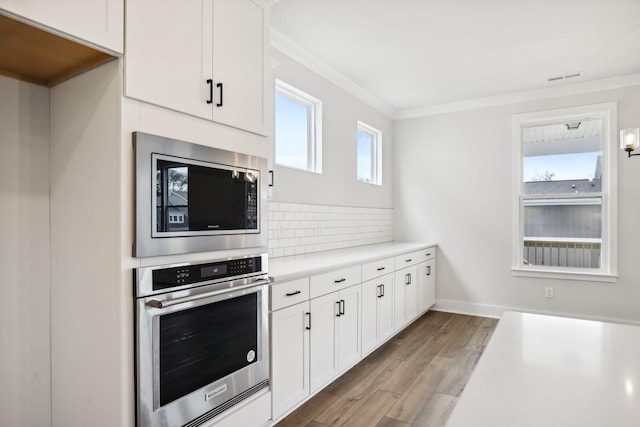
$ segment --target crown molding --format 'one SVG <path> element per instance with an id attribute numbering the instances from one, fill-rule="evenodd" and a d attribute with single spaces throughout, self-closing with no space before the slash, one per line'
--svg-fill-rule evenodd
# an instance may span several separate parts
<path id="1" fill-rule="evenodd" d="M 393 119 L 396 114 L 396 111 L 371 93 L 367 91 L 311 53 L 298 44 L 275 29 L 271 27 L 271 46 L 282 52 L 340 88 L 351 94 L 387 117 Z"/>
<path id="2" fill-rule="evenodd" d="M 499 96 L 480 98 L 456 102 L 412 109 L 398 110 L 394 116 L 393 120 L 400 120 L 456 112 L 532 101 L 557 97 L 567 96 L 640 85 L 640 74 L 634 74 L 625 76 L 591 81 L 567 84 L 559 84 L 547 88 L 529 91 L 518 92 Z"/>
<path id="3" fill-rule="evenodd" d="M 298 44 L 275 29 L 271 27 L 271 46 L 281 51 L 290 57 L 373 108 L 393 120 L 400 120 L 499 106 L 564 96 L 568 96 L 640 85 L 640 74 L 636 74 L 597 80 L 572 83 L 560 82 L 552 83 L 553 86 L 535 90 L 518 92 L 497 96 L 479 98 L 450 103 L 408 109 L 396 110 L 333 68 Z"/>

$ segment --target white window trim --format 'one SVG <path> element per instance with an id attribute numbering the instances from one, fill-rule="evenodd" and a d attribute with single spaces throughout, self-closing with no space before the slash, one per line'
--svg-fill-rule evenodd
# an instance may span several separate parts
<path id="1" fill-rule="evenodd" d="M 514 115 L 512 119 L 512 262 L 512 272 L 514 276 L 606 282 L 615 282 L 617 278 L 617 141 L 617 104 L 612 102 L 561 109 Z M 523 167 L 522 156 L 522 129 L 526 127 L 544 125 L 555 122 L 573 121 L 586 118 L 601 118 L 603 123 L 602 158 L 602 171 L 605 178 L 602 196 L 602 210 L 603 232 L 601 248 L 601 269 L 588 270 L 576 268 L 548 267 L 525 265 L 522 258 L 522 244 L 524 236 L 523 207 L 522 199 L 523 195 L 522 171 Z"/>
<path id="2" fill-rule="evenodd" d="M 303 171 L 318 173 L 322 173 L 322 101 L 306 93 L 301 90 L 278 79 L 275 80 L 276 95 L 281 95 L 308 107 L 308 121 L 307 150 L 308 154 L 307 159 L 307 169 L 303 169 L 284 164 L 278 163 L 274 154 L 274 160 L 278 166 Z M 274 136 L 274 151 L 277 143 Z"/>
<path id="3" fill-rule="evenodd" d="M 361 183 L 382 186 L 382 132 L 379 130 L 361 121 L 357 121 L 357 131 L 362 131 L 372 137 L 372 148 L 371 146 L 372 154 L 372 182 L 361 181 L 357 175 L 357 163 L 356 166 L 356 180 Z M 356 140 L 357 138 L 357 132 L 356 133 Z M 357 152 L 356 154 L 356 160 L 357 158 Z"/>

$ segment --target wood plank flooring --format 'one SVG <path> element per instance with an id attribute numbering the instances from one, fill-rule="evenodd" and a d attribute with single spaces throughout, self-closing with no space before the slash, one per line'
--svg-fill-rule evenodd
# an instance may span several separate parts
<path id="1" fill-rule="evenodd" d="M 321 391 L 302 406 L 278 423 L 275 427 L 324 427 L 328 426 L 369 427 L 411 427 L 444 426 L 497 323 L 494 319 L 433 311 L 429 311 L 412 324 Z"/>

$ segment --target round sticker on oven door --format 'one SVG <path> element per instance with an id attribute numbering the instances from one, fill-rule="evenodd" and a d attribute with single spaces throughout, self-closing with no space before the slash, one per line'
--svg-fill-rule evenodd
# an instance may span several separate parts
<path id="1" fill-rule="evenodd" d="M 250 350 L 247 354 L 246 359 L 247 357 L 247 362 L 251 363 L 252 362 L 255 360 L 256 354 L 254 350 Z"/>

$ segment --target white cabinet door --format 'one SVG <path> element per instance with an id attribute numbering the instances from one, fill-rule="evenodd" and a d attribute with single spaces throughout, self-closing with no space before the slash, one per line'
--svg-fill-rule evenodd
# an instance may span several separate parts
<path id="1" fill-rule="evenodd" d="M 436 296 L 436 262 L 435 258 L 419 264 L 418 280 L 419 312 L 424 313 L 435 304 Z"/>
<path id="2" fill-rule="evenodd" d="M 379 346 L 379 344 L 392 335 L 394 331 L 394 326 L 393 317 L 394 313 L 393 296 L 393 275 L 390 274 L 362 283 L 361 308 L 362 306 L 361 326 L 362 356 L 366 355 Z"/>
<path id="3" fill-rule="evenodd" d="M 311 300 L 310 303 L 311 321 L 310 340 L 310 381 L 311 393 L 313 393 L 321 388 L 338 375 L 339 371 L 337 360 L 337 354 L 335 334 L 335 320 L 340 312 L 339 307 L 339 302 L 337 298 L 337 293 L 333 293 Z"/>
<path id="4" fill-rule="evenodd" d="M 378 302 L 381 292 L 381 285 L 378 280 L 373 279 L 362 284 L 361 306 L 362 310 L 361 325 L 361 341 L 362 355 L 367 354 L 377 347 L 378 341 L 377 326 L 378 320 Z"/>
<path id="5" fill-rule="evenodd" d="M 209 93 L 207 84 L 203 77 L 203 51 L 211 46 L 203 42 L 204 24 L 207 20 L 202 14 L 209 13 L 209 23 L 211 10 L 206 11 L 207 0 L 178 1 L 172 0 L 127 0 L 127 28 L 125 70 L 125 92 L 127 96 L 172 109 L 198 116 L 210 116 L 211 106 L 206 103 Z"/>
<path id="6" fill-rule="evenodd" d="M 394 334 L 394 279 L 392 273 L 380 278 L 381 289 L 382 293 L 380 298 L 378 298 L 377 323 L 377 328 L 378 342 L 381 343 Z"/>
<path id="7" fill-rule="evenodd" d="M 418 305 L 417 298 L 418 300 L 417 285 L 418 277 L 417 272 L 418 270 L 416 265 L 404 268 L 395 272 L 394 289 L 394 322 L 395 330 L 398 330 L 406 325 L 406 324 L 417 316 Z"/>
<path id="8" fill-rule="evenodd" d="M 266 127 L 265 112 L 266 35 L 268 7 L 256 0 L 192 0 L 187 2 L 171 0 L 127 0 L 127 28 L 125 70 L 125 94 L 130 97 L 178 111 L 264 135 Z"/>
<path id="9" fill-rule="evenodd" d="M 418 314 L 418 269 L 416 265 L 407 269 L 408 271 L 408 276 L 409 284 L 405 288 L 405 312 L 407 321 L 410 321 L 416 318 Z"/>
<path id="10" fill-rule="evenodd" d="M 273 406 L 273 419 L 276 419 L 307 397 L 310 393 L 309 380 L 309 302 L 307 301 L 271 313 L 271 326 L 272 330 L 271 343 L 272 386 Z"/>
<path id="11" fill-rule="evenodd" d="M 360 338 L 360 301 L 361 285 L 351 287 L 310 300 L 311 323 L 310 344 L 310 378 L 311 394 L 327 384 L 345 370 L 360 360 L 361 353 Z"/>
<path id="12" fill-rule="evenodd" d="M 338 356 L 338 368 L 340 372 L 345 370 L 359 361 L 361 356 L 360 345 L 360 298 L 361 286 L 353 286 L 339 292 L 338 296 L 340 305 L 340 316 L 336 318 L 337 327 L 336 333 Z"/>
<path id="13" fill-rule="evenodd" d="M 253 1 L 243 0 L 214 0 L 213 21 L 213 73 L 211 77 L 215 88 L 214 95 L 213 120 L 261 134 L 265 132 L 264 104 L 265 66 L 266 15 L 268 9 Z"/>
<path id="14" fill-rule="evenodd" d="M 123 53 L 124 21 L 124 0 L 0 0 L 0 9 L 33 22 L 81 40 L 116 53 Z"/>

